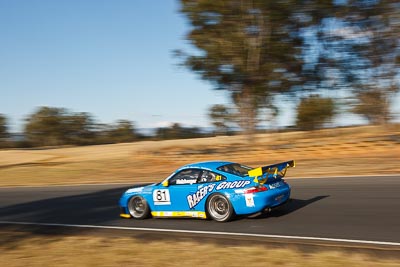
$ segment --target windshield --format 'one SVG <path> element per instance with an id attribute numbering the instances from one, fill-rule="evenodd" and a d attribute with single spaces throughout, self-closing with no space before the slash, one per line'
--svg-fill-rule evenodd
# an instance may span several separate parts
<path id="1" fill-rule="evenodd" d="M 251 167 L 246 166 L 235 163 L 230 164 L 224 165 L 223 166 L 216 168 L 219 170 L 228 173 L 236 175 L 243 177 L 248 176 L 248 171 L 252 169 Z"/>

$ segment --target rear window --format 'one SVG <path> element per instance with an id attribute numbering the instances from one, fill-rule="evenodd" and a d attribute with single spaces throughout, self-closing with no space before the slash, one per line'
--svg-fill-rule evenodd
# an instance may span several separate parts
<path id="1" fill-rule="evenodd" d="M 231 164 L 223 165 L 223 166 L 216 168 L 219 170 L 228 173 L 243 177 L 248 176 L 248 171 L 252 169 L 251 167 L 250 167 L 235 163 L 233 163 Z"/>

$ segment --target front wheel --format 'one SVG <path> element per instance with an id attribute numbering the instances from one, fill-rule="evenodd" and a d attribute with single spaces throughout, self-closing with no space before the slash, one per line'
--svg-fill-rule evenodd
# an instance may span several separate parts
<path id="1" fill-rule="evenodd" d="M 150 210 L 149 206 L 147 202 L 143 197 L 139 196 L 134 196 L 129 200 L 128 205 L 128 209 L 131 216 L 136 219 L 143 219 L 148 218 L 150 214 Z"/>
<path id="2" fill-rule="evenodd" d="M 213 194 L 208 198 L 207 203 L 207 209 L 208 213 L 213 220 L 220 222 L 226 222 L 230 220 L 233 216 L 234 215 L 234 211 L 232 206 L 228 198 L 225 196 L 221 194 Z"/>

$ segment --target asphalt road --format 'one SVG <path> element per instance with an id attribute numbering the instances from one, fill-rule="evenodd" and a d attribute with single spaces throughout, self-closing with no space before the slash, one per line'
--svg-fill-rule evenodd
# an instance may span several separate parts
<path id="1" fill-rule="evenodd" d="M 292 185 L 292 201 L 282 210 L 277 210 L 267 215 L 254 219 L 242 218 L 226 223 L 219 223 L 207 220 L 189 219 L 160 219 L 136 220 L 119 218 L 119 212 L 117 204 L 120 196 L 129 186 L 115 185 L 66 186 L 11 188 L 0 188 L 0 221 L 53 223 L 62 224 L 96 225 L 172 229 L 204 231 L 214 231 L 276 235 L 349 239 L 400 243 L 400 176 L 394 177 L 375 177 L 303 179 L 286 180 Z"/>

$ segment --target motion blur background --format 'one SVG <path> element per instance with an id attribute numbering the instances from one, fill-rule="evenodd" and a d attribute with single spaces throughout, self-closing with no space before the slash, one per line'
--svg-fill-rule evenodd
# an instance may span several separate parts
<path id="1" fill-rule="evenodd" d="M 2 60 L 0 67 L 0 147 L 25 147 L 99 144 L 135 141 L 186 138 L 277 130 L 312 130 L 327 127 L 374 124 L 387 125 L 399 122 L 400 100 L 399 50 L 400 5 L 397 1 L 162 1 L 155 3 L 139 1 L 1 1 L 0 6 L 0 56 Z"/>
<path id="2" fill-rule="evenodd" d="M 293 177 L 360 174 L 395 174 L 400 171 L 396 163 L 400 156 L 400 92 L 400 33 L 400 4 L 396 1 L 206 1 L 162 1 L 156 2 L 134 1 L 57 1 L 38 0 L 34 1 L 0 1 L 0 91 L 0 148 L 0 170 L 3 185 L 138 181 L 159 180 L 180 165 L 194 161 L 221 159 L 236 161 L 255 166 L 291 158 L 298 161 L 298 166 L 292 173 Z M 158 175 L 154 176 L 153 166 L 158 166 Z"/>

